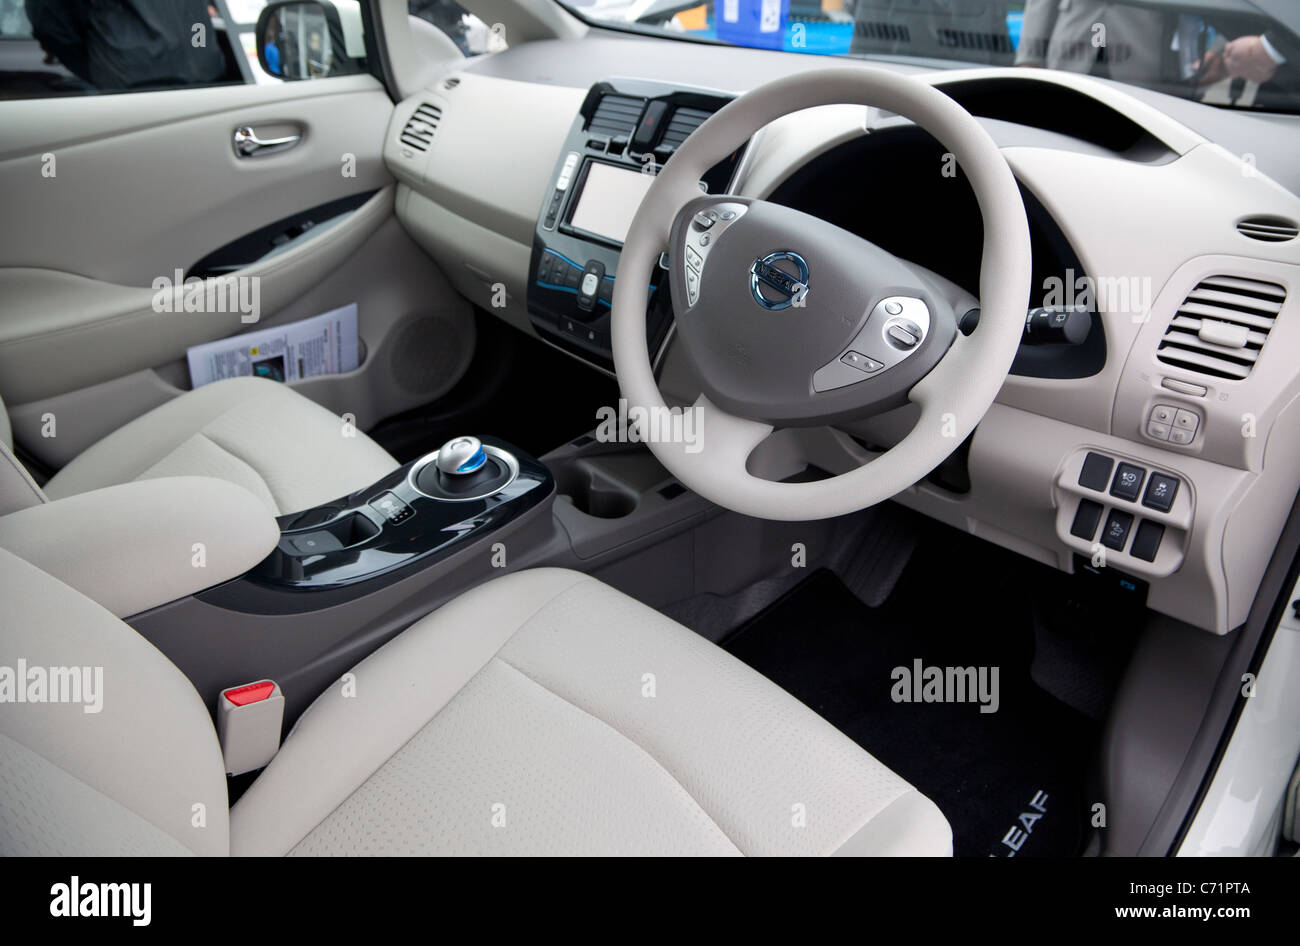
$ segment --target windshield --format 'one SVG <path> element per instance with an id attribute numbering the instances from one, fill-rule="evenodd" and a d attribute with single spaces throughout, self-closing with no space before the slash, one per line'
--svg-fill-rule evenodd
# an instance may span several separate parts
<path id="1" fill-rule="evenodd" d="M 600 25 L 758 48 L 828 56 L 901 57 L 957 64 L 1045 68 L 1100 76 L 1220 106 L 1300 112 L 1300 0 L 997 0 L 707 0 L 565 0 L 564 6 L 588 21 Z"/>

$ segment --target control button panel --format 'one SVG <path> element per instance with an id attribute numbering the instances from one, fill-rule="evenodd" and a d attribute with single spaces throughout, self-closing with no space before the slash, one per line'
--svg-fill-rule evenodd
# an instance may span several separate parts
<path id="1" fill-rule="evenodd" d="M 1081 447 L 1068 458 L 1054 481 L 1055 522 L 1057 535 L 1061 542 L 1093 563 L 1090 567 L 1129 569 L 1143 576 L 1160 577 L 1174 573 L 1181 565 L 1194 520 L 1193 500 L 1190 482 L 1174 474 L 1148 468 L 1144 463 Z M 1097 564 L 1097 552 L 1105 550 L 1105 563 Z"/>
<path id="2" fill-rule="evenodd" d="M 392 524 L 398 524 L 406 521 L 415 515 L 414 509 L 389 490 L 369 500 L 368 505 L 384 516 L 387 521 Z"/>
<path id="3" fill-rule="evenodd" d="M 1194 410 L 1167 404 L 1157 404 L 1149 411 L 1145 432 L 1149 438 L 1178 445 L 1190 444 L 1195 437 L 1201 422 L 1201 416 Z"/>
<path id="4" fill-rule="evenodd" d="M 679 263 L 684 281 L 688 307 L 696 305 L 700 297 L 703 273 L 710 251 L 727 228 L 745 213 L 747 205 L 736 202 L 720 202 L 713 206 L 702 209 L 693 216 L 691 222 L 685 229 L 685 238 Z"/>
<path id="5" fill-rule="evenodd" d="M 900 363 L 919 348 L 930 328 L 930 312 L 923 300 L 914 297 L 896 296 L 883 299 L 877 303 L 856 336 L 836 359 L 816 370 L 812 378 L 813 390 L 819 393 L 851 385 Z"/>
<path id="6" fill-rule="evenodd" d="M 563 198 L 572 183 L 572 178 L 579 161 L 579 156 L 577 152 L 570 152 L 566 157 L 562 165 L 544 216 L 543 224 L 545 229 L 554 229 L 562 206 Z"/>

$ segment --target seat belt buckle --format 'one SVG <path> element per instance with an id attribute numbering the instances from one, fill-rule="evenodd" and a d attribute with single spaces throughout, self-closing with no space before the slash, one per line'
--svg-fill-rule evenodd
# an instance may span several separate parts
<path id="1" fill-rule="evenodd" d="M 217 721 L 219 738 L 223 753 L 227 773 L 233 776 L 260 769 L 269 763 L 279 750 L 284 710 L 284 698 L 278 685 L 269 679 L 223 690 L 220 695 Z"/>

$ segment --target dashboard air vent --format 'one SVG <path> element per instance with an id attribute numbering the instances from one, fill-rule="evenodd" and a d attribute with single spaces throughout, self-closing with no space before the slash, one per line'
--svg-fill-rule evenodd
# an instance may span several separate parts
<path id="1" fill-rule="evenodd" d="M 587 132 L 612 137 L 632 134 L 645 102 L 644 98 L 615 94 L 606 94 L 600 100 L 587 126 Z"/>
<path id="2" fill-rule="evenodd" d="M 869 39 L 908 44 L 911 40 L 909 28 L 905 25 L 874 21 L 859 21 L 854 24 L 854 34 Z"/>
<path id="3" fill-rule="evenodd" d="M 1198 283 L 1174 315 L 1155 354 L 1159 361 L 1213 377 L 1240 380 L 1249 375 L 1285 301 L 1286 291 L 1275 283 L 1228 276 L 1213 276 Z"/>
<path id="4" fill-rule="evenodd" d="M 1272 216 L 1255 216 L 1246 218 L 1238 222 L 1237 227 L 1238 232 L 1249 238 L 1265 242 L 1285 242 L 1293 239 L 1300 234 L 1300 227 L 1294 222 L 1284 218 Z"/>
<path id="5" fill-rule="evenodd" d="M 441 119 L 441 110 L 435 106 L 424 103 L 419 106 L 407 122 L 399 136 L 400 142 L 420 151 L 428 150 Z"/>
<path id="6" fill-rule="evenodd" d="M 707 120 L 711 116 L 710 112 L 704 110 L 686 107 L 679 107 L 674 111 L 664 132 L 660 147 L 678 148 L 688 136 Z"/>

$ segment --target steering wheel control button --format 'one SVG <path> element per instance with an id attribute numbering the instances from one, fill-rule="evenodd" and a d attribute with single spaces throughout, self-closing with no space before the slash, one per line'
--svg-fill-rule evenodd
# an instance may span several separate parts
<path id="1" fill-rule="evenodd" d="M 1118 498 L 1133 502 L 1137 501 L 1146 472 L 1144 468 L 1132 464 L 1120 462 L 1111 485 L 1110 494 Z"/>
<path id="2" fill-rule="evenodd" d="M 901 319 L 888 324 L 886 329 L 887 339 L 892 344 L 904 350 L 914 349 L 922 339 L 921 329 L 913 323 Z M 888 312 L 888 305 L 897 305 L 897 303 L 890 303 L 885 307 Z"/>
<path id="3" fill-rule="evenodd" d="M 1173 424 L 1177 409 L 1168 405 L 1157 405 L 1153 407 L 1148 420 L 1162 424 L 1169 425 Z"/>
<path id="4" fill-rule="evenodd" d="M 368 505 L 384 516 L 387 521 L 392 524 L 398 524 L 407 520 L 415 515 L 415 510 L 389 490 L 368 501 Z"/>
<path id="5" fill-rule="evenodd" d="M 1144 518 L 1139 524 L 1135 532 L 1130 554 L 1136 558 L 1149 562 L 1154 562 L 1166 528 L 1161 524 Z"/>
<path id="6" fill-rule="evenodd" d="M 1176 429 L 1185 430 L 1194 433 L 1199 428 L 1200 419 L 1198 415 L 1189 410 L 1183 409 L 1178 409 L 1175 415 L 1172 426 Z"/>
<path id="7" fill-rule="evenodd" d="M 687 267 L 686 272 L 686 289 L 688 305 L 694 306 L 698 300 L 700 289 L 700 274 L 694 269 Z"/>
<path id="8" fill-rule="evenodd" d="M 1110 457 L 1094 452 L 1088 452 L 1085 457 L 1078 480 L 1080 486 L 1100 492 L 1105 492 L 1109 484 L 1114 462 Z"/>
<path id="9" fill-rule="evenodd" d="M 681 260 L 680 272 L 684 282 L 687 307 L 695 306 L 699 298 L 706 261 L 711 251 L 724 231 L 744 213 L 745 205 L 735 203 L 720 203 L 713 207 L 707 207 L 698 211 L 692 216 L 677 258 Z M 670 254 L 664 254 L 660 263 L 666 268 L 672 267 Z"/>
<path id="10" fill-rule="evenodd" d="M 869 373 L 877 371 L 884 367 L 882 363 L 858 352 L 851 350 L 840 357 L 840 361 L 846 364 L 865 372 Z"/>
<path id="11" fill-rule="evenodd" d="M 891 315 L 898 315 L 902 313 L 903 307 L 901 303 L 892 300 L 884 303 L 883 306 L 885 312 Z"/>
<path id="12" fill-rule="evenodd" d="M 1132 514 L 1115 509 L 1111 509 L 1101 536 L 1100 540 L 1103 545 L 1115 551 L 1122 551 L 1127 541 L 1134 519 Z"/>
<path id="13" fill-rule="evenodd" d="M 1092 500 L 1082 499 L 1079 504 L 1070 529 L 1070 534 L 1090 543 L 1096 535 L 1103 511 L 1103 506 L 1099 503 Z"/>
<path id="14" fill-rule="evenodd" d="M 931 322 L 929 309 L 920 298 L 897 296 L 881 300 L 875 305 L 858 333 L 835 360 L 814 371 L 812 382 L 814 392 L 821 393 L 866 380 L 861 372 L 879 373 L 894 367 L 919 349 L 929 331 Z M 855 365 L 849 354 L 867 359 L 879 367 L 868 368 L 865 363 Z M 889 314 L 892 308 L 899 308 L 899 314 Z M 845 370 L 850 364 L 859 371 Z M 897 334 L 891 331 L 897 327 Z"/>
<path id="15" fill-rule="evenodd" d="M 1180 485 L 1180 479 L 1166 474 L 1153 472 L 1150 476 L 1142 500 L 1142 505 L 1163 512 L 1170 512 Z"/>

